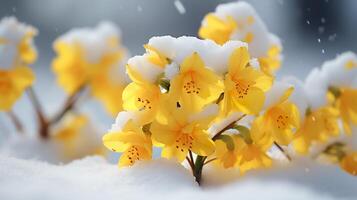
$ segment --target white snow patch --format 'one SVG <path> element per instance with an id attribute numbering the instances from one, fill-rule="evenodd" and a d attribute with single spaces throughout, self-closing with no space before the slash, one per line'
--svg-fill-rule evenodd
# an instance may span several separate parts
<path id="1" fill-rule="evenodd" d="M 4 17 L 0 22 L 0 69 L 8 69 L 13 66 L 19 64 L 17 59 L 19 58 L 19 51 L 18 46 L 21 42 L 24 37 L 29 34 L 37 35 L 38 30 L 32 26 L 20 22 L 14 17 Z M 30 44 L 33 49 L 36 50 L 32 40 L 31 39 Z"/>
<path id="2" fill-rule="evenodd" d="M 237 170 L 227 170 L 205 169 L 203 175 L 204 179 L 202 189 L 196 184 L 190 172 L 179 164 L 163 159 L 138 163 L 135 167 L 118 169 L 116 165 L 110 164 L 101 157 L 89 157 L 65 165 L 59 166 L 37 161 L 18 159 L 0 155 L 0 199 L 67 199 L 71 200 L 86 199 L 150 199 L 257 199 L 274 199 L 278 200 L 287 199 L 297 200 L 304 199 L 322 199 L 326 200 L 333 199 L 353 199 L 357 194 L 355 187 L 356 179 L 333 166 L 327 166 L 305 161 L 291 166 L 273 168 L 269 170 L 253 171 L 243 176 L 235 176 Z"/>
<path id="3" fill-rule="evenodd" d="M 228 61 L 230 56 L 234 50 L 242 46 L 247 47 L 246 43 L 238 41 L 230 41 L 221 46 L 217 44 L 210 40 L 202 40 L 195 37 L 184 36 L 176 38 L 169 36 L 162 36 L 158 37 L 152 37 L 149 41 L 149 45 L 157 49 L 157 50 L 177 64 L 181 64 L 184 59 L 196 52 L 200 55 L 201 59 L 202 59 L 207 67 L 210 68 L 219 74 L 223 74 L 227 71 Z"/>

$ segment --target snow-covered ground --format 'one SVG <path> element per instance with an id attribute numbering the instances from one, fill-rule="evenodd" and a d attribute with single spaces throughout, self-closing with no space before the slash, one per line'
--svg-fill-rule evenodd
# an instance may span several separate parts
<path id="1" fill-rule="evenodd" d="M 0 155 L 0 199 L 105 199 L 226 199 L 305 199 L 355 199 L 357 195 L 356 186 L 357 182 L 356 178 L 343 172 L 335 166 L 315 164 L 310 161 L 298 161 L 288 167 L 281 166 L 268 170 L 251 172 L 242 177 L 232 176 L 231 172 L 223 172 L 212 169 L 205 170 L 203 187 L 199 187 L 194 180 L 189 170 L 178 164 L 167 160 L 161 159 L 140 163 L 131 168 L 118 169 L 116 165 L 108 163 L 103 157 L 89 157 L 63 165 L 55 165 L 40 161 L 19 159 Z"/>

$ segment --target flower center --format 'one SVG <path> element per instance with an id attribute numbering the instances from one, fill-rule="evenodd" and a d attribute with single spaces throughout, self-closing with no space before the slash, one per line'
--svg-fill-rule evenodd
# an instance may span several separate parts
<path id="1" fill-rule="evenodd" d="M 138 96 L 137 101 L 141 106 L 140 112 L 141 111 L 147 109 L 151 110 L 152 108 L 151 102 L 150 100 L 146 98 L 141 98 L 139 97 Z"/>
<path id="2" fill-rule="evenodd" d="M 276 124 L 279 129 L 283 129 L 287 128 L 288 124 L 289 117 L 290 116 L 281 114 L 277 116 L 276 120 Z"/>
<path id="3" fill-rule="evenodd" d="M 134 145 L 130 147 L 127 151 L 127 157 L 131 165 L 135 163 L 133 162 L 140 160 L 140 156 L 138 147 Z"/>
<path id="4" fill-rule="evenodd" d="M 236 81 L 234 86 L 236 91 L 238 95 L 238 98 L 243 98 L 247 95 L 252 84 L 247 81 L 241 80 L 237 80 L 239 81 Z"/>
<path id="5" fill-rule="evenodd" d="M 192 149 L 192 145 L 193 137 L 191 135 L 187 134 L 181 134 L 176 138 L 175 145 L 176 149 L 181 151 L 182 152 L 186 151 L 184 150 L 188 150 Z"/>
<path id="6" fill-rule="evenodd" d="M 187 94 L 199 94 L 201 89 L 200 87 L 197 87 L 196 82 L 193 80 L 189 81 L 187 81 L 183 86 L 184 89 Z"/>

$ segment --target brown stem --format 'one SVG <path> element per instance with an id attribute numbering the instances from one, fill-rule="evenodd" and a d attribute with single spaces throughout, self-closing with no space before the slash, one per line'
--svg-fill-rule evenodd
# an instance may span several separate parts
<path id="1" fill-rule="evenodd" d="M 190 160 L 190 158 L 186 156 L 186 159 L 189 164 L 191 168 L 192 172 L 194 172 L 194 167 L 193 160 Z"/>
<path id="2" fill-rule="evenodd" d="M 39 134 L 41 138 L 46 139 L 48 138 L 49 134 L 49 129 L 48 131 L 49 124 L 43 112 L 43 110 L 35 92 L 33 88 L 31 87 L 30 86 L 27 90 L 27 93 L 29 97 L 32 104 L 33 105 L 37 115 L 39 128 Z"/>
<path id="3" fill-rule="evenodd" d="M 13 123 L 16 129 L 19 133 L 23 134 L 24 132 L 23 126 L 21 122 L 17 116 L 13 111 L 14 110 L 9 110 L 7 113 L 9 117 Z"/>
<path id="4" fill-rule="evenodd" d="M 218 159 L 217 158 L 213 158 L 204 162 L 204 165 L 209 164 L 209 163 L 214 161 Z"/>
<path id="5" fill-rule="evenodd" d="M 235 123 L 239 121 L 247 115 L 245 114 L 244 114 L 241 116 L 236 120 L 227 125 L 227 126 L 217 133 L 216 133 L 212 139 L 214 141 L 224 132 L 227 130 L 232 129 L 234 127 Z"/>
<path id="6" fill-rule="evenodd" d="M 201 184 L 202 172 L 204 164 L 207 158 L 207 156 L 200 156 L 198 155 L 194 164 L 194 173 L 193 173 L 196 179 L 196 182 L 199 184 Z M 241 116 L 236 120 L 232 122 L 222 129 L 222 130 L 215 134 L 213 138 L 212 139 L 213 141 L 217 140 L 220 135 L 227 130 L 228 130 L 234 127 L 235 123 L 236 123 L 246 116 L 246 114 L 244 114 Z"/>
<path id="7" fill-rule="evenodd" d="M 83 92 L 84 87 L 80 87 L 78 90 L 69 96 L 68 97 L 65 102 L 64 105 L 60 111 L 50 120 L 49 124 L 54 124 L 61 120 L 66 114 L 68 111 L 72 110 L 75 104 L 78 100 L 80 96 L 81 92 L 82 90 Z"/>
<path id="8" fill-rule="evenodd" d="M 292 160 L 288 153 L 276 142 L 274 140 L 274 145 L 283 153 L 289 162 L 293 161 Z"/>

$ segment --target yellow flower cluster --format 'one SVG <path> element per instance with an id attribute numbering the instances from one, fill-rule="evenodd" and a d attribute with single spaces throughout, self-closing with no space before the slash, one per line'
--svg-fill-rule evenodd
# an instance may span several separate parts
<path id="1" fill-rule="evenodd" d="M 282 48 L 279 39 L 273 34 L 269 33 L 265 25 L 252 6 L 245 2 L 231 2 L 233 3 L 222 4 L 217 7 L 215 12 L 206 15 L 199 30 L 198 34 L 201 38 L 210 39 L 221 45 L 230 40 L 238 40 L 243 41 L 249 44 L 250 53 L 259 60 L 261 69 L 266 73 L 271 74 L 279 68 L 281 64 L 281 55 Z"/>
<path id="2" fill-rule="evenodd" d="M 9 111 L 17 100 L 21 97 L 26 88 L 32 85 L 35 78 L 34 75 L 29 67 L 37 58 L 37 53 L 33 44 L 32 44 L 34 36 L 37 34 L 37 30 L 31 26 L 26 25 L 19 22 L 13 17 L 1 19 L 0 26 L 0 101 L 0 111 Z"/>
<path id="3" fill-rule="evenodd" d="M 75 29 L 58 38 L 54 43 L 54 49 L 58 56 L 53 61 L 52 65 L 59 84 L 68 94 L 72 95 L 86 88 L 89 88 L 91 95 L 95 98 L 102 102 L 106 109 L 110 114 L 115 115 L 122 110 L 121 94 L 126 84 L 124 70 L 121 64 L 125 58 L 125 50 L 120 44 L 120 38 L 119 31 L 114 24 L 107 22 L 103 22 L 93 29 Z M 118 75 L 120 78 L 113 78 Z"/>
<path id="4" fill-rule="evenodd" d="M 353 101 L 356 97 L 357 90 L 350 87 L 326 87 L 320 98 L 325 99 L 328 95 L 329 103 L 318 108 L 305 107 L 301 111 L 294 99 L 294 83 L 287 87 L 280 87 L 281 82 L 276 82 L 273 72 L 280 66 L 281 56 L 281 47 L 276 37 L 270 34 L 251 6 L 243 2 L 218 6 L 216 13 L 211 13 L 206 16 L 199 31 L 199 36 L 212 41 L 188 37 L 174 38 L 166 36 L 152 38 L 145 46 L 146 54 L 128 59 L 127 72 L 132 81 L 124 90 L 122 97 L 124 111 L 120 113 L 114 126 L 103 138 L 104 145 L 109 149 L 118 152 L 123 152 L 118 166 L 132 166 L 136 161 L 152 159 L 152 146 L 161 148 L 161 156 L 181 162 L 187 160 L 197 181 L 200 182 L 203 166 L 211 162 L 225 168 L 236 167 L 243 173 L 252 169 L 270 167 L 274 160 L 270 152 L 274 145 L 289 161 L 294 153 L 308 153 L 311 146 L 317 142 L 326 143 L 339 134 L 339 120 L 342 120 L 346 133 L 351 133 L 351 124 L 357 124 L 357 106 Z M 354 151 L 341 152 L 339 159 L 342 168 L 351 174 L 356 175 L 356 157 Z M 353 61 L 346 63 L 344 70 L 355 70 Z M 278 94 L 272 87 L 279 88 Z M 263 46 L 260 50 L 259 43 Z"/>
<path id="5" fill-rule="evenodd" d="M 103 139 L 104 145 L 111 150 L 124 152 L 118 165 L 123 166 L 133 165 L 137 160 L 146 160 L 151 158 L 151 144 L 162 148 L 162 156 L 182 163 L 186 158 L 194 166 L 193 156 L 213 157 L 225 167 L 238 166 L 242 172 L 250 169 L 270 166 L 272 162 L 267 153 L 274 142 L 283 145 L 289 145 L 293 138 L 293 133 L 299 126 L 299 113 L 296 106 L 288 100 L 293 89 L 291 88 L 285 91 L 281 98 L 264 109 L 265 94 L 272 86 L 274 78 L 250 64 L 251 59 L 247 47 L 243 46 L 231 50 L 227 63 L 227 72 L 223 75 L 217 73 L 205 64 L 204 58 L 197 52 L 189 53 L 179 65 L 175 74 L 169 79 L 162 74 L 157 75 L 157 79 L 153 82 L 132 65 L 136 64 L 130 58 L 127 71 L 132 81 L 123 91 L 123 107 L 130 115 L 127 119 L 123 129 L 111 130 Z M 148 45 L 144 45 L 148 52 L 139 58 L 144 60 L 141 65 L 145 62 L 155 68 L 166 70 L 177 63 L 176 58 L 168 58 L 166 53 Z M 256 116 L 250 129 L 246 127 L 242 129 L 233 126 L 210 136 L 209 129 L 212 125 L 223 122 L 231 115 L 236 114 Z M 231 135 L 225 131 L 235 129 L 240 133 Z M 205 42 L 194 38 L 189 38 L 196 41 Z"/>

